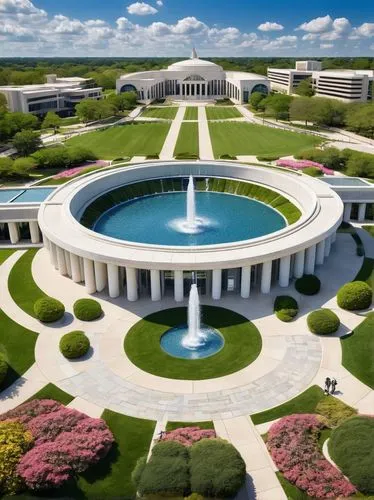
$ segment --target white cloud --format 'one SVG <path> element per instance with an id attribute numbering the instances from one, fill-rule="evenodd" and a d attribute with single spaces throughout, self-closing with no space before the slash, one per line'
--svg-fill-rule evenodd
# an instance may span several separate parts
<path id="1" fill-rule="evenodd" d="M 351 25 L 348 19 L 346 18 L 336 18 L 333 22 L 333 28 L 336 32 L 341 33 L 345 33 L 351 30 Z"/>
<path id="2" fill-rule="evenodd" d="M 280 24 L 275 22 L 271 22 L 267 21 L 267 22 L 260 24 L 257 28 L 258 30 L 266 32 L 273 31 L 280 31 L 284 29 L 284 26 Z"/>
<path id="3" fill-rule="evenodd" d="M 156 3 L 157 5 L 161 7 L 162 5 L 163 7 L 163 1 L 161 0 L 157 0 Z"/>
<path id="4" fill-rule="evenodd" d="M 354 33 L 360 37 L 373 37 L 374 35 L 374 23 L 363 23 L 362 25 L 357 28 L 354 29 Z"/>
<path id="5" fill-rule="evenodd" d="M 322 49 L 326 49 L 333 48 L 334 46 L 334 44 L 326 43 L 322 44 L 320 44 L 320 48 Z"/>
<path id="6" fill-rule="evenodd" d="M 31 1 L 27 0 L 0 0 L 0 12 L 10 14 L 22 13 L 25 14 L 30 14 L 42 12 L 46 12 L 37 8 L 33 5 Z"/>
<path id="7" fill-rule="evenodd" d="M 321 33 L 329 30 L 333 23 L 332 19 L 329 15 L 325 15 L 327 16 L 314 18 L 311 21 L 302 23 L 297 29 L 300 30 L 306 31 L 312 33 Z"/>
<path id="8" fill-rule="evenodd" d="M 144 2 L 135 2 L 127 7 L 127 12 L 128 10 L 129 14 L 136 15 L 144 16 L 145 15 L 152 15 L 157 14 L 158 10 L 152 6 Z"/>

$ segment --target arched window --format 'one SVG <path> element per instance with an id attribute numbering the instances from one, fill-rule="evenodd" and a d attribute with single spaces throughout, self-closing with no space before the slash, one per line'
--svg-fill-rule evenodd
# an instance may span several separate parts
<path id="1" fill-rule="evenodd" d="M 131 84 L 126 84 L 120 88 L 120 93 L 127 92 L 136 92 L 137 94 L 137 90 L 135 86 Z"/>
<path id="2" fill-rule="evenodd" d="M 269 91 L 267 86 L 263 84 L 258 84 L 254 86 L 251 92 L 252 93 L 257 92 L 261 93 L 265 95 L 267 95 Z"/>
<path id="3" fill-rule="evenodd" d="M 192 75 L 188 76 L 188 77 L 183 80 L 185 81 L 205 81 L 205 79 L 199 75 Z"/>

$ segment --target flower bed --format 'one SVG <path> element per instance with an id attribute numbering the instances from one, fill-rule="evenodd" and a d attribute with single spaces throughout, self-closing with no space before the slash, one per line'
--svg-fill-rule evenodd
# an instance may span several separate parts
<path id="1" fill-rule="evenodd" d="M 82 171 L 87 170 L 93 168 L 100 168 L 105 167 L 109 165 L 109 162 L 101 160 L 99 160 L 100 161 L 86 163 L 80 166 L 65 170 L 59 173 L 52 177 L 54 179 L 68 178 L 73 177 L 78 174 L 82 173 Z"/>
<path id="2" fill-rule="evenodd" d="M 25 485 L 32 490 L 39 490 L 59 487 L 77 473 L 83 472 L 91 465 L 96 463 L 107 454 L 113 443 L 114 439 L 104 420 L 92 418 L 74 409 L 67 408 L 58 402 L 51 400 L 33 400 L 18 407 L 0 416 L 0 421 L 10 421 L 19 422 L 33 437 L 33 447 L 21 456 L 17 466 L 17 474 Z"/>
<path id="3" fill-rule="evenodd" d="M 348 497 L 356 493 L 356 489 L 343 475 L 340 471 L 326 460 L 318 447 L 318 439 L 320 432 L 325 426 L 323 419 L 317 415 L 311 414 L 295 414 L 281 419 L 272 425 L 269 430 L 267 444 L 268 449 L 276 465 L 283 474 L 285 478 L 312 497 L 319 498 L 327 498 Z"/>
<path id="4" fill-rule="evenodd" d="M 208 439 L 215 438 L 217 433 L 212 429 L 200 429 L 200 427 L 195 426 L 191 427 L 179 428 L 168 432 L 164 432 L 160 440 L 165 441 L 175 441 L 180 443 L 186 446 L 192 446 L 192 444 L 201 440 L 202 439 Z"/>
<path id="5" fill-rule="evenodd" d="M 314 167 L 320 169 L 323 174 L 328 175 L 334 175 L 334 171 L 326 167 L 322 164 L 309 160 L 297 160 L 285 159 L 277 160 L 276 165 L 282 167 L 288 168 L 296 170 L 302 170 L 306 168 Z"/>

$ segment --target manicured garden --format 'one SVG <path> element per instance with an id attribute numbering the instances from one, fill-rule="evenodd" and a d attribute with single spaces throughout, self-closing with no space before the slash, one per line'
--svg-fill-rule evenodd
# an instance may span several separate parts
<path id="1" fill-rule="evenodd" d="M 185 112 L 183 119 L 184 120 L 198 120 L 198 107 L 196 106 L 187 106 Z"/>
<path id="2" fill-rule="evenodd" d="M 69 146 L 83 146 L 91 150 L 99 159 L 112 159 L 127 156 L 131 157 L 136 155 L 145 156 L 160 153 L 170 127 L 170 123 L 164 122 L 151 123 L 149 122 L 135 122 L 137 123 L 111 127 L 107 129 L 88 133 L 69 139 L 65 144 Z"/>
<path id="3" fill-rule="evenodd" d="M 0 265 L 11 255 L 13 254 L 15 250 L 9 249 L 1 249 L 0 252 Z"/>
<path id="4" fill-rule="evenodd" d="M 260 333 L 252 323 L 244 317 L 227 309 L 209 306 L 203 306 L 202 311 L 202 322 L 218 330 L 225 339 L 225 345 L 218 353 L 205 359 L 189 360 L 176 358 L 169 355 L 160 348 L 160 337 L 171 328 L 187 323 L 187 308 L 177 308 L 160 311 L 145 317 L 131 328 L 126 335 L 124 343 L 124 349 L 131 362 L 146 372 L 163 377 L 190 380 L 195 380 L 219 377 L 238 371 L 253 362 L 258 356 L 261 350 L 262 343 Z"/>
<path id="5" fill-rule="evenodd" d="M 275 155 L 282 156 L 295 154 L 320 143 L 320 139 L 313 136 L 285 131 L 264 126 L 240 122 L 218 123 L 209 122 L 209 126 L 210 134 L 215 158 L 219 158 L 222 154 L 239 155 Z"/>
<path id="6" fill-rule="evenodd" d="M 174 157 L 181 154 L 188 153 L 198 156 L 199 154 L 199 146 L 198 127 L 198 123 L 190 123 L 182 123 L 179 134 L 176 144 L 174 152 Z"/>
<path id="7" fill-rule="evenodd" d="M 172 106 L 168 107 L 164 106 L 166 107 L 149 107 L 145 109 L 142 113 L 142 117 L 153 118 L 167 119 L 172 120 L 175 118 L 178 108 L 176 106 L 172 107 Z"/>
<path id="8" fill-rule="evenodd" d="M 218 107 L 208 106 L 204 109 L 206 109 L 206 113 L 208 121 L 209 120 L 221 120 L 237 118 L 242 118 L 243 116 L 240 112 L 239 110 L 234 107 Z"/>

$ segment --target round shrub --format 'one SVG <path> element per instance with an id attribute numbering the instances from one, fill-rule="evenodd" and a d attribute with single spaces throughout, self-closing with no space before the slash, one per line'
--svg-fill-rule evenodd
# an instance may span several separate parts
<path id="1" fill-rule="evenodd" d="M 54 322 L 62 318 L 65 312 L 65 307 L 61 302 L 56 299 L 49 297 L 44 297 L 36 301 L 34 305 L 34 312 L 37 318 L 41 321 L 47 323 Z"/>
<path id="2" fill-rule="evenodd" d="M 323 176 L 323 171 L 316 167 L 307 167 L 302 170 L 302 172 L 305 174 L 314 177 L 318 177 Z"/>
<path id="3" fill-rule="evenodd" d="M 152 452 L 152 457 L 172 457 L 176 458 L 177 457 L 182 458 L 187 460 L 189 457 L 189 453 L 187 447 L 178 442 L 174 441 L 160 441 L 153 447 Z"/>
<path id="4" fill-rule="evenodd" d="M 284 295 L 285 296 L 280 296 L 276 297 L 274 304 L 274 311 L 277 317 L 282 321 L 286 322 L 290 322 L 298 313 L 298 306 L 297 302 L 293 297 Z"/>
<path id="5" fill-rule="evenodd" d="M 353 282 L 347 283 L 340 288 L 337 295 L 337 302 L 339 306 L 343 309 L 351 311 L 358 310 L 362 310 L 366 309 L 371 306 L 372 300 L 372 289 L 367 283 L 360 281 Z"/>
<path id="6" fill-rule="evenodd" d="M 73 308 L 75 316 L 79 319 L 83 321 L 92 321 L 98 318 L 102 315 L 102 309 L 100 303 L 92 299 L 78 299 L 74 304 Z"/>
<path id="7" fill-rule="evenodd" d="M 222 498 L 233 498 L 238 492 L 245 482 L 246 472 L 245 462 L 235 447 L 231 444 L 220 439 L 209 439 L 197 442 L 190 449 L 191 461 L 190 459 L 191 490 L 205 497 Z"/>
<path id="8" fill-rule="evenodd" d="M 318 277 L 314 275 L 305 275 L 300 278 L 296 280 L 295 285 L 296 290 L 300 293 L 304 295 L 315 295 L 320 291 L 321 283 Z"/>
<path id="9" fill-rule="evenodd" d="M 72 359 L 78 358 L 82 356 L 87 353 L 90 347 L 90 342 L 88 338 L 83 331 L 74 331 L 64 335 L 61 339 L 59 345 L 61 353 L 63 354 L 65 358 Z"/>
<path id="10" fill-rule="evenodd" d="M 269 155 L 261 155 L 256 157 L 258 161 L 270 162 L 275 161 L 279 159 L 279 156 Z"/>
<path id="11" fill-rule="evenodd" d="M 8 364 L 6 360 L 1 356 L 0 357 L 0 388 L 6 377 L 8 370 Z"/>
<path id="12" fill-rule="evenodd" d="M 136 488 L 138 488 L 141 478 L 147 463 L 147 455 L 144 455 L 139 458 L 132 472 L 131 477 L 132 482 Z"/>
<path id="13" fill-rule="evenodd" d="M 369 495 L 374 495 L 374 476 L 373 472 L 374 454 L 374 418 L 367 416 L 358 416 L 349 419 L 332 431 L 328 446 L 331 457 L 341 470 L 357 488 L 360 492 Z"/>
<path id="14" fill-rule="evenodd" d="M 309 314 L 307 318 L 307 323 L 310 331 L 315 334 L 320 334 L 322 335 L 335 333 L 338 329 L 340 325 L 340 320 L 336 314 L 332 311 L 328 309 L 319 309 Z"/>

